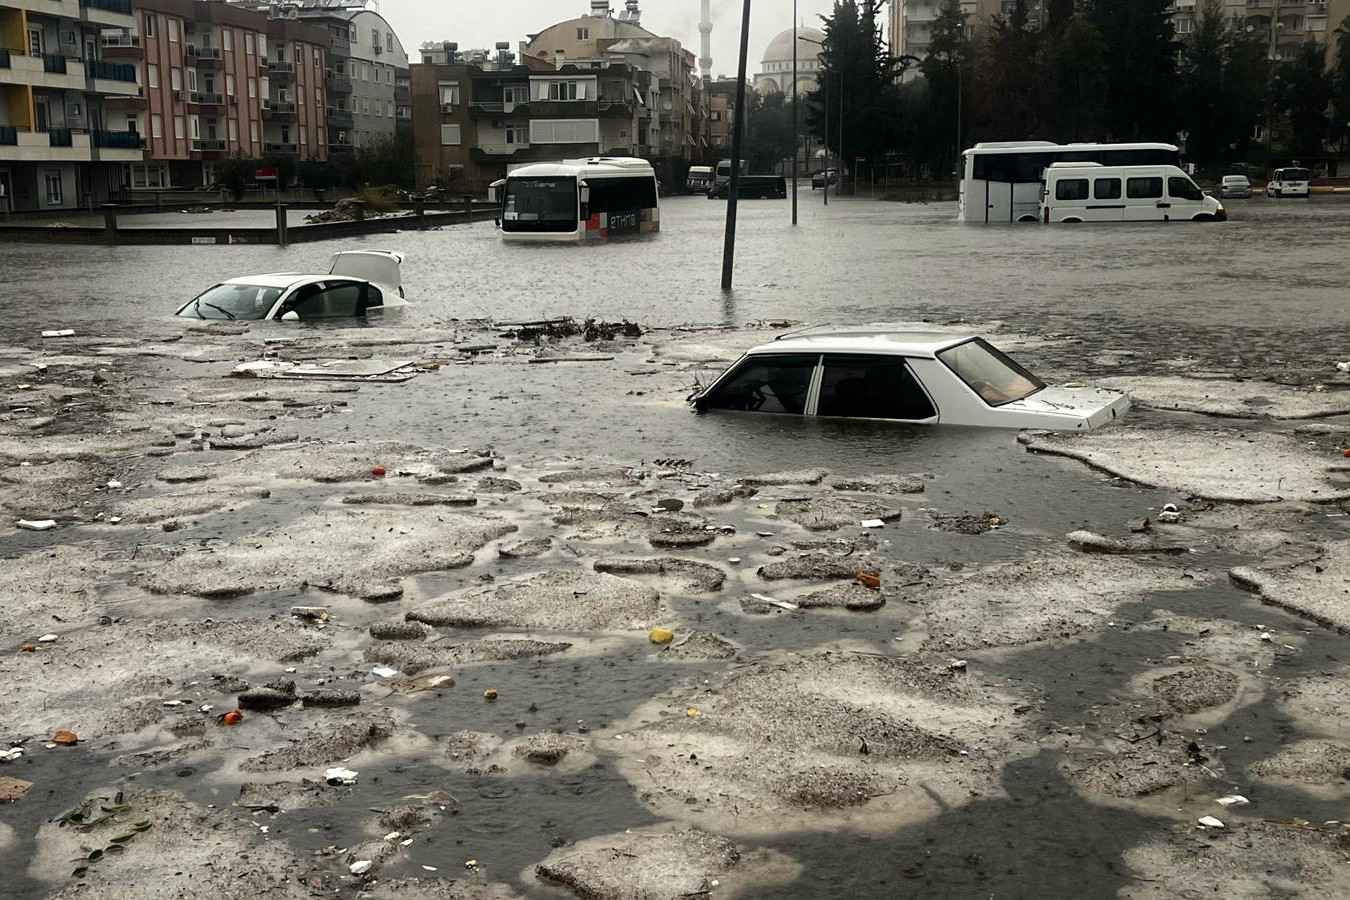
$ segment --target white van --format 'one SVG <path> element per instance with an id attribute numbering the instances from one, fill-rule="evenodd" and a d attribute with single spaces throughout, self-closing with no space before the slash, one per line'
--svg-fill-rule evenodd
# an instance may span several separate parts
<path id="1" fill-rule="evenodd" d="M 1310 171 L 1305 168 L 1290 167 L 1274 170 L 1267 185 L 1267 196 L 1274 198 L 1306 198 L 1310 196 Z"/>
<path id="2" fill-rule="evenodd" d="M 1205 194 L 1183 170 L 1174 165 L 1150 165 L 1107 167 L 1096 163 L 1062 162 L 1053 164 L 1045 170 L 1042 193 L 1041 218 L 1044 223 L 1061 223 L 1188 220 L 1193 221 L 1222 221 L 1227 219 L 1225 207 L 1218 199 Z"/>

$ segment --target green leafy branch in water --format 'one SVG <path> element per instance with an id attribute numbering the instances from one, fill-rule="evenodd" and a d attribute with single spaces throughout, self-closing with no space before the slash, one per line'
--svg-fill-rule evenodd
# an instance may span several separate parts
<path id="1" fill-rule="evenodd" d="M 72 827 L 82 832 L 88 831 L 132 810 L 131 806 L 125 803 L 123 793 L 119 791 L 113 798 L 93 797 L 55 819 L 60 827 Z M 127 846 L 136 836 L 149 830 L 153 826 L 149 820 L 143 820 L 132 823 L 130 830 L 112 838 L 105 848 L 91 850 L 85 855 L 72 860 L 77 866 L 72 873 L 72 877 L 81 878 L 87 875 L 90 867 L 110 855 L 124 852 Z"/>

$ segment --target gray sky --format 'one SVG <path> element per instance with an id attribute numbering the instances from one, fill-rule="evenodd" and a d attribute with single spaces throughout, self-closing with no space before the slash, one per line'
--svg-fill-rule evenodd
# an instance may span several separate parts
<path id="1" fill-rule="evenodd" d="M 380 0 L 380 11 L 396 30 L 414 62 L 418 60 L 414 51 L 425 41 L 455 40 L 462 48 L 492 47 L 498 41 L 510 41 L 513 50 L 526 35 L 590 11 L 588 0 Z M 642 0 L 643 26 L 656 33 L 679 40 L 697 56 L 699 51 L 700 0 Z M 741 13 L 740 0 L 713 0 L 713 74 L 735 76 Z M 753 0 L 748 73 L 757 72 L 764 49 L 774 36 L 792 26 L 792 0 Z M 819 27 L 819 15 L 830 11 L 833 0 L 798 0 L 798 15 L 809 27 Z M 611 6 L 616 12 L 624 8 L 624 0 L 612 0 Z"/>

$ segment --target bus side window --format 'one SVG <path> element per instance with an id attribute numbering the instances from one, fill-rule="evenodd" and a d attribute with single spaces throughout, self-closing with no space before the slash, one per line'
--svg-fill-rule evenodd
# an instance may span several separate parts
<path id="1" fill-rule="evenodd" d="M 1163 179 L 1159 177 L 1139 177 L 1127 179 L 1126 187 L 1127 197 L 1131 199 L 1161 199 L 1163 195 Z"/>
<path id="2" fill-rule="evenodd" d="M 1064 179 L 1057 182 L 1056 187 L 1056 199 L 1060 201 L 1079 201 L 1088 199 L 1088 179 Z"/>
<path id="3" fill-rule="evenodd" d="M 1120 199 L 1122 186 L 1120 178 L 1103 178 L 1094 180 L 1094 198 L 1100 200 L 1115 200 Z"/>

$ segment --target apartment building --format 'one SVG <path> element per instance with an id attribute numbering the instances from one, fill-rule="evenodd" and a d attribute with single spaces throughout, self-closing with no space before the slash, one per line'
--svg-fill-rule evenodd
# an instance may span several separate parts
<path id="1" fill-rule="evenodd" d="M 1338 39 L 1337 29 L 1350 15 L 1350 0 L 1304 0 L 1300 2 L 1284 2 L 1280 0 L 1223 0 L 1222 11 L 1230 28 L 1242 30 L 1268 41 L 1271 55 L 1277 59 L 1291 59 L 1303 43 L 1315 42 L 1327 49 L 1330 60 Z M 1193 32 L 1203 7 L 1203 0 L 1177 0 L 1173 7 L 1173 23 L 1178 34 L 1183 37 Z"/>
<path id="2" fill-rule="evenodd" d="M 611 9 L 609 0 L 591 0 L 591 13 L 547 27 L 519 46 L 522 58 L 561 67 L 570 65 L 593 69 L 621 63 L 638 73 L 635 94 L 640 106 L 636 142 L 639 154 L 651 161 L 666 184 L 680 183 L 686 165 L 699 155 L 698 136 L 702 126 L 697 98 L 698 75 L 694 53 L 685 50 L 678 40 L 657 35 L 642 27 L 639 0 L 625 0 L 625 9 L 616 14 Z"/>
<path id="3" fill-rule="evenodd" d="M 603 155 L 638 156 L 639 104 L 635 96 L 637 72 L 622 63 L 601 67 L 517 65 L 508 55 L 485 65 L 457 61 L 452 64 L 425 63 L 412 65 L 413 118 L 418 184 L 447 183 L 480 193 L 512 167 L 533 162 Z"/>
<path id="4" fill-rule="evenodd" d="M 130 30 L 134 21 L 131 0 L 0 0 L 0 210 L 44 210 L 69 209 L 118 198 L 126 189 L 129 165 L 142 159 L 146 123 L 136 65 L 104 43 L 103 30 Z"/>
<path id="5" fill-rule="evenodd" d="M 412 118 L 411 87 L 408 56 L 400 39 L 390 24 L 363 0 L 302 0 L 274 7 L 275 16 L 292 17 L 326 32 L 330 69 L 327 82 L 328 136 L 331 152 L 347 152 L 392 138 L 400 126 L 410 127 Z"/>
<path id="6" fill-rule="evenodd" d="M 927 56 L 932 39 L 932 29 L 945 0 L 895 0 L 891 3 L 888 33 L 892 53 L 897 56 L 911 56 L 922 59 Z M 961 0 L 961 7 L 966 16 L 967 32 L 972 35 L 982 27 L 987 27 L 994 17 L 1009 14 L 1014 6 L 1013 0 Z M 1042 14 L 1043 3 L 1031 2 L 1027 4 L 1029 16 L 1033 21 Z"/>
<path id="7" fill-rule="evenodd" d="M 293 156 L 300 160 L 328 160 L 328 135 L 326 75 L 329 34 L 323 29 L 301 21 L 296 16 L 282 15 L 267 19 L 268 49 L 265 62 L 269 75 L 263 110 L 263 149 L 265 155 Z"/>

